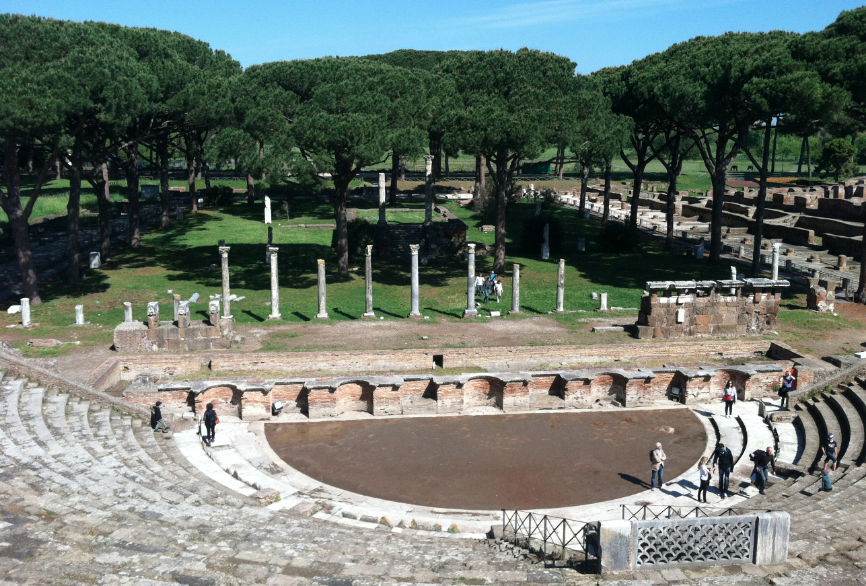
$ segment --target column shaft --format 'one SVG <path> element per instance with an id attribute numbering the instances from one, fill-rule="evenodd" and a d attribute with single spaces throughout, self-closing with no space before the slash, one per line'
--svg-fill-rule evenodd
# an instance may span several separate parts
<path id="1" fill-rule="evenodd" d="M 270 277 L 271 285 L 271 312 L 268 319 L 281 319 L 281 314 L 279 310 L 279 295 L 278 272 L 278 247 L 269 247 L 270 257 L 270 265 L 271 273 Z"/>
<path id="2" fill-rule="evenodd" d="M 511 313 L 520 313 L 520 265 L 514 262 L 513 266 L 512 289 L 512 306 Z"/>
<path id="3" fill-rule="evenodd" d="M 318 286 L 318 313 L 315 318 L 324 319 L 328 319 L 326 296 L 325 262 L 324 260 L 320 259 L 317 261 L 318 265 L 318 276 L 317 280 Z"/>
<path id="4" fill-rule="evenodd" d="M 230 292 L 229 275 L 228 254 L 231 248 L 227 246 L 220 246 L 219 250 L 221 258 L 222 280 L 222 296 L 223 318 L 230 319 L 232 318 L 230 307 Z"/>

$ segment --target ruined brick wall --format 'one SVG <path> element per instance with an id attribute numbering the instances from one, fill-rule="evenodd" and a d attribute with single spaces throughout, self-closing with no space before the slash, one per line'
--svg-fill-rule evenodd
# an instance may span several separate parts
<path id="1" fill-rule="evenodd" d="M 114 349 L 119 352 L 182 351 L 201 351 L 219 349 L 226 349 L 230 347 L 230 338 L 221 335 L 219 327 L 210 325 L 209 321 L 194 321 L 185 327 L 179 327 L 176 322 L 161 322 L 158 327 L 149 327 L 141 322 L 123 322 L 114 329 Z"/>
<path id="2" fill-rule="evenodd" d="M 692 284 L 692 288 L 684 287 L 677 289 L 672 287 L 660 292 L 648 284 L 649 294 L 642 297 L 641 307 L 637 323 L 637 334 L 639 338 L 726 337 L 736 337 L 750 335 L 762 335 L 775 331 L 781 298 L 781 288 L 756 288 L 750 290 L 738 287 L 736 295 L 730 295 L 722 283 L 737 283 L 728 281 L 718 281 L 716 286 L 705 290 Z"/>

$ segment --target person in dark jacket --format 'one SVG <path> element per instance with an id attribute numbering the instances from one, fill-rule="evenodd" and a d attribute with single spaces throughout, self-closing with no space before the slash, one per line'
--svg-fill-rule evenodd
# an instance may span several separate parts
<path id="1" fill-rule="evenodd" d="M 759 494 L 765 494 L 765 490 L 767 479 L 767 470 L 770 465 L 773 469 L 773 474 L 775 474 L 774 447 L 768 447 L 765 451 L 757 450 L 751 454 L 750 458 L 754 463 L 753 475 L 755 476 L 755 482 L 759 490 Z"/>
<path id="2" fill-rule="evenodd" d="M 712 466 L 717 467 L 719 476 L 719 492 L 722 498 L 726 498 L 726 493 L 730 492 L 729 489 L 729 480 L 734 464 L 734 458 L 732 452 L 724 444 L 720 442 L 713 454 L 712 461 Z"/>
<path id="3" fill-rule="evenodd" d="M 209 442 L 213 443 L 215 436 L 215 427 L 218 422 L 218 418 L 212 403 L 207 403 L 206 410 L 204 416 L 204 421 L 206 429 L 206 436 Z"/>
<path id="4" fill-rule="evenodd" d="M 151 425 L 155 433 L 161 431 L 165 434 L 170 429 L 165 422 L 161 413 L 160 407 L 163 403 L 161 401 L 157 401 L 151 411 Z"/>

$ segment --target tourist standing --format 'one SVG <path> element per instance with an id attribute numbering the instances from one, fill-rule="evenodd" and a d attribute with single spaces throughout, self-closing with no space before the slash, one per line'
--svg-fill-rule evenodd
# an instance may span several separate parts
<path id="1" fill-rule="evenodd" d="M 219 420 L 212 403 L 207 403 L 204 419 L 206 429 L 207 439 L 210 444 L 215 440 L 215 427 L 219 422 Z"/>
<path id="2" fill-rule="evenodd" d="M 725 417 L 731 417 L 733 405 L 737 399 L 737 392 L 733 383 L 730 379 L 726 385 L 723 392 L 723 400 L 725 407 Z"/>
<path id="3" fill-rule="evenodd" d="M 157 400 L 151 411 L 151 425 L 155 433 L 161 431 L 165 434 L 170 429 L 165 422 L 161 413 L 161 408 L 162 402 Z"/>
<path id="4" fill-rule="evenodd" d="M 476 275 L 475 280 L 475 285 L 477 292 L 479 296 L 483 294 L 483 288 L 485 280 L 483 276 L 479 275 Z"/>
<path id="5" fill-rule="evenodd" d="M 655 490 L 656 483 L 656 479 L 658 479 L 658 486 L 660 490 L 663 484 L 664 466 L 666 455 L 663 450 L 662 444 L 657 442 L 655 449 L 650 452 L 651 467 L 652 471 L 651 482 L 651 490 Z"/>
<path id="6" fill-rule="evenodd" d="M 784 374 L 780 379 L 781 387 L 779 390 L 779 395 L 781 399 L 780 408 L 784 409 L 788 408 L 789 397 L 788 396 L 793 389 L 793 385 L 796 379 L 790 370 L 786 370 Z"/>
<path id="7" fill-rule="evenodd" d="M 734 458 L 732 452 L 724 444 L 720 442 L 713 454 L 712 465 L 718 469 L 719 479 L 719 491 L 721 498 L 725 499 L 729 490 L 729 480 L 734 464 Z"/>
<path id="8" fill-rule="evenodd" d="M 833 462 L 833 471 L 836 471 L 838 460 L 838 445 L 834 438 L 834 434 L 829 432 L 827 439 L 821 447 L 823 453 L 825 457 L 825 468 L 828 462 Z"/>
<path id="9" fill-rule="evenodd" d="M 697 494 L 697 500 L 700 502 L 707 503 L 707 491 L 711 478 L 712 473 L 714 469 L 708 464 L 708 457 L 701 457 L 698 468 L 700 484 Z M 703 500 L 701 497 L 703 492 Z"/>

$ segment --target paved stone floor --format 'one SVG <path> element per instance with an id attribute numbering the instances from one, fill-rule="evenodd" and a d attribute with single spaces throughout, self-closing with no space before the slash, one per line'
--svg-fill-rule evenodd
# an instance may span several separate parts
<path id="1" fill-rule="evenodd" d="M 331 486 L 387 500 L 456 509 L 533 509 L 583 505 L 627 496 L 649 488 L 649 453 L 657 441 L 663 442 L 669 461 L 665 471 L 670 480 L 694 466 L 706 446 L 705 428 L 688 409 L 665 409 L 652 411 L 552 413 L 463 417 L 428 417 L 370 420 L 265 424 L 265 432 L 272 448 L 282 459 L 296 469 Z"/>

